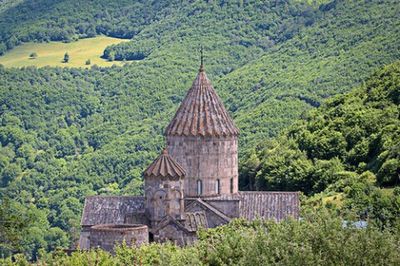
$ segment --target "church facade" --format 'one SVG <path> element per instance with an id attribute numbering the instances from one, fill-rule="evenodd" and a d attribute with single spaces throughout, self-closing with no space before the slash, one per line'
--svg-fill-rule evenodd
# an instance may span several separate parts
<path id="1" fill-rule="evenodd" d="M 192 244 L 196 239 L 196 232 L 201 228 L 211 228 L 228 223 L 231 219 L 240 218 L 251 220 L 258 218 L 280 221 L 289 217 L 298 218 L 300 205 L 298 192 L 258 192 L 238 190 L 238 141 L 239 131 L 216 93 L 201 64 L 198 74 L 186 96 L 165 131 L 166 147 L 159 156 L 144 172 L 145 196 L 92 196 L 86 198 L 81 223 L 82 228 L 79 245 L 82 250 L 98 247 L 111 251 L 114 245 L 124 241 L 128 244 L 137 246 L 150 241 L 162 242 L 171 241 L 179 245 Z"/>

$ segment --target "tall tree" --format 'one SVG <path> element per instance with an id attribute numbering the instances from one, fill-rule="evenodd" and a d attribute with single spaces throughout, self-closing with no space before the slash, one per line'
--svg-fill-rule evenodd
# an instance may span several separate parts
<path id="1" fill-rule="evenodd" d="M 64 63 L 68 63 L 70 59 L 70 57 L 68 53 L 66 52 L 64 55 L 63 61 Z"/>

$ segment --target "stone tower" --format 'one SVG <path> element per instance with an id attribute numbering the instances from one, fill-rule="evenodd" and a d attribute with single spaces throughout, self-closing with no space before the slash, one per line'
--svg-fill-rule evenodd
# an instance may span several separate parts
<path id="1" fill-rule="evenodd" d="M 214 89 L 204 70 L 203 64 L 201 64 L 198 74 L 186 96 L 169 125 L 167 127 L 165 131 L 168 152 L 186 171 L 184 183 L 184 188 L 185 196 L 190 197 L 202 197 L 238 193 L 238 136 L 239 132 Z"/>
<path id="2" fill-rule="evenodd" d="M 167 216 L 169 216 L 175 219 L 180 220 L 184 219 L 184 202 L 183 181 L 185 174 L 185 170 L 172 158 L 168 154 L 166 148 L 162 153 L 144 172 L 145 184 L 145 212 L 153 227 L 160 221 Z"/>

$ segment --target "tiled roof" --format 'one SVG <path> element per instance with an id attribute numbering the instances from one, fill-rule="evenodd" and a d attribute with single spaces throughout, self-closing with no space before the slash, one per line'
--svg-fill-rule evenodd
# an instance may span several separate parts
<path id="1" fill-rule="evenodd" d="M 186 215 L 185 226 L 189 231 L 194 232 L 200 229 L 201 228 L 208 228 L 208 225 L 206 216 L 204 212 L 200 211 L 201 212 L 186 212 L 185 215 Z"/>
<path id="2" fill-rule="evenodd" d="M 226 110 L 222 102 L 216 93 L 202 66 L 201 66 L 200 70 L 185 98 L 181 104 L 174 117 L 164 132 L 168 136 L 235 136 L 239 134 L 239 130 L 235 126 L 233 121 Z"/>
<path id="3" fill-rule="evenodd" d="M 177 177 L 177 178 L 186 176 L 185 175 L 185 171 L 182 166 L 181 166 L 170 156 L 168 154 L 167 150 L 165 149 L 162 153 L 144 172 L 144 176 L 167 177 Z"/>
<path id="4" fill-rule="evenodd" d="M 210 196 L 203 196 L 202 199 L 206 201 L 211 200 L 224 200 L 228 201 L 235 200 L 240 200 L 241 198 L 240 191 L 239 193 L 229 194 L 212 195 Z"/>
<path id="5" fill-rule="evenodd" d="M 239 212 L 240 216 L 249 220 L 253 220 L 257 218 L 269 219 L 273 219 L 277 221 L 280 221 L 290 217 L 297 219 L 299 218 L 299 208 L 300 210 L 299 193 L 297 192 L 240 192 L 241 199 L 239 205 Z"/>
<path id="6" fill-rule="evenodd" d="M 144 197 L 130 196 L 90 196 L 85 199 L 85 203 L 81 221 L 81 226 L 90 226 L 100 224 L 121 224 L 125 223 L 126 216 L 131 214 L 136 213 L 144 212 Z"/>

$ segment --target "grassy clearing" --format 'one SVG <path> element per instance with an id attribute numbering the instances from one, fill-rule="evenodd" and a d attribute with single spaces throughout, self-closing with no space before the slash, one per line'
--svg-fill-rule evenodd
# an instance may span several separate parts
<path id="1" fill-rule="evenodd" d="M 44 43 L 27 43 L 19 46 L 6 53 L 5 55 L 0 57 L 0 63 L 6 67 L 12 67 L 35 66 L 39 67 L 48 66 L 75 67 L 90 67 L 93 65 L 103 66 L 121 65 L 123 62 L 109 62 L 101 58 L 104 49 L 109 45 L 124 42 L 129 40 L 114 38 L 103 36 L 93 38 L 83 39 L 69 43 L 56 42 Z M 63 63 L 63 59 L 66 52 L 69 54 L 70 59 L 68 63 Z M 32 53 L 36 53 L 37 55 L 36 59 L 29 58 Z M 92 64 L 88 65 L 85 64 L 88 58 Z"/>

